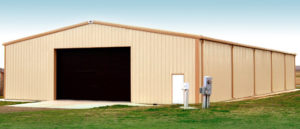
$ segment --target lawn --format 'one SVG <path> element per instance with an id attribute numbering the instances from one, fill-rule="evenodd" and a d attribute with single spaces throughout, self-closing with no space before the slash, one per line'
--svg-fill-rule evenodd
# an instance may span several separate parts
<path id="1" fill-rule="evenodd" d="M 0 106 L 8 105 L 17 104 L 21 104 L 26 102 L 12 102 L 4 101 L 0 101 Z M 1 120 L 0 123 L 1 125 Z M 1 113 L 1 115 L 2 115 L 2 114 Z M 0 117 L 1 117 L 1 116 L 0 115 Z"/>
<path id="2" fill-rule="evenodd" d="M 17 104 L 21 104 L 25 102 L 12 102 L 4 101 L 0 101 L 0 106 L 8 105 Z M 0 96 L 0 99 L 4 98 L 2 97 L 4 96 Z M 0 123 L 1 125 L 1 120 Z"/>
<path id="3" fill-rule="evenodd" d="M 139 129 L 145 128 L 162 129 L 181 129 L 185 128 L 194 129 L 202 128 L 217 129 L 231 129 L 235 128 L 244 129 L 265 129 L 279 129 L 283 128 L 296 129 L 300 129 L 300 91 L 283 94 L 274 97 L 256 100 L 251 100 L 236 102 L 224 103 L 226 102 L 217 103 L 213 103 L 210 109 L 205 110 L 201 109 L 193 110 L 183 110 L 179 108 L 179 105 L 170 105 L 151 107 L 136 107 L 120 106 L 106 107 L 83 110 L 55 110 L 22 112 L 4 113 L 0 114 L 0 128 L 14 128 L 12 129 L 21 128 L 30 129 L 41 128 L 45 129 L 64 128 L 62 129 L 71 128 L 80 128 L 89 129 L 87 128 L 124 129 L 130 128 Z M 194 105 L 200 108 L 201 105 Z"/>

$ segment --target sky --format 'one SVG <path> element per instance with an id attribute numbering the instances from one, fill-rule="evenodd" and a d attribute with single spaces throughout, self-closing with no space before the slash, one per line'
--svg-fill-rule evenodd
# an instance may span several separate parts
<path id="1" fill-rule="evenodd" d="M 300 0 L 156 0 L 89 0 L 50 0 L 46 1 L 36 0 L 0 0 L 0 44 L 13 40 L 66 26 L 90 20 L 95 20 L 122 24 L 146 27 L 187 33 L 196 34 L 227 40 L 250 45 L 262 47 L 300 54 Z M 0 67 L 4 68 L 4 47 L 0 46 Z M 300 55 L 296 59 L 296 64 L 300 66 Z"/>

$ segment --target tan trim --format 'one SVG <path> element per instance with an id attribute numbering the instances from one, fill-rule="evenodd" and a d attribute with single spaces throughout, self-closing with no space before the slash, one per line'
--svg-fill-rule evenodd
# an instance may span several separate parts
<path id="1" fill-rule="evenodd" d="M 200 42 L 199 44 L 199 39 L 195 39 L 195 104 L 198 104 L 199 102 L 199 64 L 200 66 L 199 59 L 199 46 Z"/>
<path id="2" fill-rule="evenodd" d="M 44 36 L 55 33 L 67 30 L 78 27 L 85 25 L 89 24 L 87 23 L 89 22 L 84 22 L 82 23 L 81 23 L 69 26 L 64 27 L 50 31 L 34 35 L 30 36 L 15 40 L 3 43 L 4 47 L 5 46 L 16 43 L 32 39 Z"/>
<path id="3" fill-rule="evenodd" d="M 284 90 L 287 90 L 286 85 L 286 55 L 284 55 Z"/>
<path id="4" fill-rule="evenodd" d="M 234 46 L 232 44 L 231 49 L 231 74 L 232 72 L 231 79 L 232 82 L 231 87 L 231 95 L 232 99 L 236 98 L 234 96 L 234 64 L 233 57 L 234 59 L 233 54 L 234 54 L 233 51 Z"/>
<path id="5" fill-rule="evenodd" d="M 254 69 L 254 93 L 253 93 L 255 97 L 256 93 L 256 63 L 255 59 L 256 49 L 253 49 L 253 61 L 254 67 L 253 65 Z"/>
<path id="6" fill-rule="evenodd" d="M 203 49 L 204 44 L 204 40 L 201 40 L 201 80 L 200 84 L 202 87 L 203 83 L 204 71 L 204 47 Z M 201 104 L 203 101 L 203 97 L 201 94 Z M 199 90 L 198 91 L 199 93 Z"/>
<path id="7" fill-rule="evenodd" d="M 96 24 L 109 26 L 121 28 L 130 29 L 135 30 L 148 32 L 155 33 L 170 35 L 178 36 L 180 37 L 193 38 L 201 40 L 201 39 L 210 41 L 217 42 L 225 44 L 230 44 L 232 45 L 245 47 L 249 48 L 253 48 L 257 49 L 264 50 L 272 51 L 282 53 L 293 55 L 297 55 L 294 53 L 289 53 L 276 50 L 259 47 L 252 46 L 238 43 L 229 41 L 212 38 L 200 35 L 190 34 L 176 32 L 163 30 L 147 28 L 145 27 L 140 27 L 125 25 L 112 23 L 99 21 L 93 21 L 93 23 L 90 23 L 91 24 Z M 35 38 L 51 34 L 74 28 L 85 25 L 89 24 L 89 23 L 87 22 L 82 22 L 84 23 L 81 23 L 69 26 L 54 30 L 46 32 L 31 36 L 8 42 L 2 44 L 4 45 L 4 46 L 19 42 Z"/>
<path id="8" fill-rule="evenodd" d="M 6 96 L 6 67 L 7 69 L 6 65 L 7 61 L 6 63 L 6 57 L 7 55 L 6 50 L 6 46 L 4 46 L 4 82 L 3 93 L 3 97 L 5 100 Z"/>
<path id="9" fill-rule="evenodd" d="M 290 53 L 277 50 L 264 48 L 262 47 L 260 47 L 248 45 L 243 44 L 229 41 L 217 39 L 209 37 L 204 36 L 200 36 L 202 37 L 200 38 L 208 41 L 217 42 L 219 43 L 232 45 L 237 46 L 249 48 L 255 49 L 264 50 L 275 52 L 286 54 L 293 55 L 297 55 L 294 53 Z"/>
<path id="10" fill-rule="evenodd" d="M 170 35 L 172 35 L 181 37 L 192 38 L 199 39 L 203 36 L 193 34 L 189 34 L 177 32 L 162 30 L 149 28 L 143 27 L 132 26 L 120 24 L 111 23 L 107 22 L 97 21 L 95 21 L 92 23 L 102 25 L 115 27 L 129 29 L 135 30 L 148 32 L 155 33 Z"/>
<path id="11" fill-rule="evenodd" d="M 133 55 L 132 57 L 132 50 L 131 46 L 128 47 L 130 51 L 130 102 L 134 101 L 133 100 L 132 92 L 133 94 L 134 92 L 132 86 L 132 81 L 133 83 L 132 78 L 133 78 L 132 75 L 132 68 L 133 70 L 132 66 L 133 62 L 132 64 L 133 57 L 132 59 Z"/>
<path id="12" fill-rule="evenodd" d="M 58 99 L 57 98 L 57 53 L 55 48 L 54 50 L 54 100 Z"/>
<path id="13" fill-rule="evenodd" d="M 273 52 L 271 52 L 271 93 L 275 92 L 273 90 Z"/>

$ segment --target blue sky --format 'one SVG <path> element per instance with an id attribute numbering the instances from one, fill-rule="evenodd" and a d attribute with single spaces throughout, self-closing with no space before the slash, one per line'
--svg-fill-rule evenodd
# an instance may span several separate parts
<path id="1" fill-rule="evenodd" d="M 171 0 L 173 1 L 151 0 L 146 1 L 138 0 L 102 0 L 51 0 L 47 1 L 35 0 L 9 0 L 0 2 L 0 43 L 39 33 L 65 26 L 70 25 L 89 20 L 95 20 L 146 27 L 198 34 L 257 46 L 281 50 L 300 54 L 300 1 L 294 0 L 200 0 Z M 4 51 L 1 45 L 0 54 L 0 67 L 3 67 L 3 55 Z M 300 59 L 298 56 L 296 64 L 300 65 Z"/>

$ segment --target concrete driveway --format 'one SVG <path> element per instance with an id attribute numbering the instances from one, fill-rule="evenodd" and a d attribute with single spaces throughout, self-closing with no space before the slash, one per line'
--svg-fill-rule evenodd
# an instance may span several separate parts
<path id="1" fill-rule="evenodd" d="M 138 106 L 149 106 L 151 105 L 140 104 L 136 104 L 128 102 L 107 101 L 95 101 L 77 100 L 56 100 L 54 101 L 45 101 L 29 103 L 22 104 L 10 105 L 8 106 L 17 107 L 21 107 L 40 108 L 47 108 L 66 109 L 88 109 L 98 107 L 110 106 L 115 105 L 119 105 Z"/>

